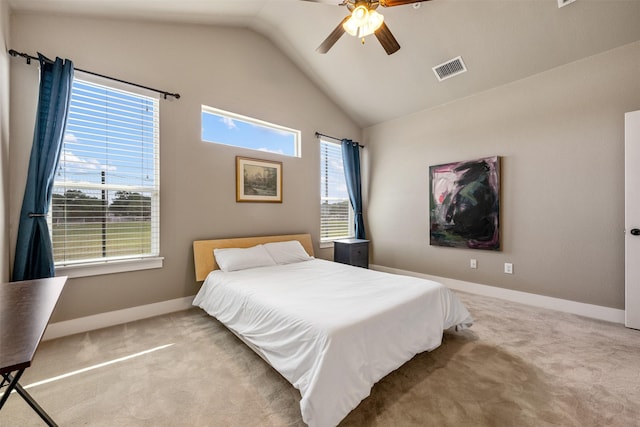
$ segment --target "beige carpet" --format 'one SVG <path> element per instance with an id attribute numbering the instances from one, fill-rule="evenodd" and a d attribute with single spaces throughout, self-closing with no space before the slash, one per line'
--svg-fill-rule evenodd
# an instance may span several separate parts
<path id="1" fill-rule="evenodd" d="M 458 293 L 477 321 L 471 329 L 459 334 L 446 334 L 442 346 L 430 353 L 420 354 L 377 384 L 370 395 L 340 425 L 349 426 L 640 426 L 640 332 L 618 325 L 480 296 Z M 299 394 L 292 386 L 215 320 L 197 309 L 45 342 L 41 345 L 32 367 L 27 370 L 21 382 L 26 385 L 53 378 L 88 367 L 92 369 L 29 388 L 30 392 L 61 426 L 302 426 L 298 403 Z M 0 413 L 0 426 L 39 426 L 43 424 L 20 397 L 13 394 Z"/>

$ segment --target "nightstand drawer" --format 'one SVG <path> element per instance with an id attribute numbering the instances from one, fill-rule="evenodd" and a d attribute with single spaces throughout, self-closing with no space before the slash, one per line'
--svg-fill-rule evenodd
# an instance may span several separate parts
<path id="1" fill-rule="evenodd" d="M 343 239 L 334 241 L 334 261 L 337 262 L 365 268 L 368 268 L 369 248 L 369 241 L 360 239 Z"/>

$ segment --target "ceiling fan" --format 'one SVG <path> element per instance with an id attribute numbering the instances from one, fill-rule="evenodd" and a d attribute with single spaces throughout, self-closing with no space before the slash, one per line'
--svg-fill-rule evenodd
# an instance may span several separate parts
<path id="1" fill-rule="evenodd" d="M 399 50 L 400 46 L 384 21 L 384 17 L 376 11 L 378 6 L 389 7 L 418 3 L 429 0 L 381 0 L 377 1 L 367 0 L 343 0 L 338 5 L 347 7 L 352 14 L 346 16 L 321 44 L 315 51 L 323 54 L 327 53 L 331 48 L 345 32 L 362 39 L 364 45 L 364 37 L 374 34 L 389 56 Z M 327 3 L 327 0 L 305 0 L 308 1 Z"/>

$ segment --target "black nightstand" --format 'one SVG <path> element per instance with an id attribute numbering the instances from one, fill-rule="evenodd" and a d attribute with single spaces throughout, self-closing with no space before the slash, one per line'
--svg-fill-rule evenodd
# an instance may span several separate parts
<path id="1" fill-rule="evenodd" d="M 359 267 L 368 268 L 369 248 L 369 240 L 357 239 L 343 239 L 334 241 L 334 261 L 341 263 Z"/>

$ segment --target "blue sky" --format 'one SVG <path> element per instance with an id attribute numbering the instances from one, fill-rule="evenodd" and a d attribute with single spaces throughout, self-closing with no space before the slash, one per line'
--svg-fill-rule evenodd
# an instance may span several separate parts
<path id="1" fill-rule="evenodd" d="M 237 146 L 247 148 L 292 156 L 296 156 L 296 135 L 292 132 L 287 131 L 247 122 L 240 119 L 227 117 L 210 112 L 202 111 L 202 139 L 205 141 Z"/>

